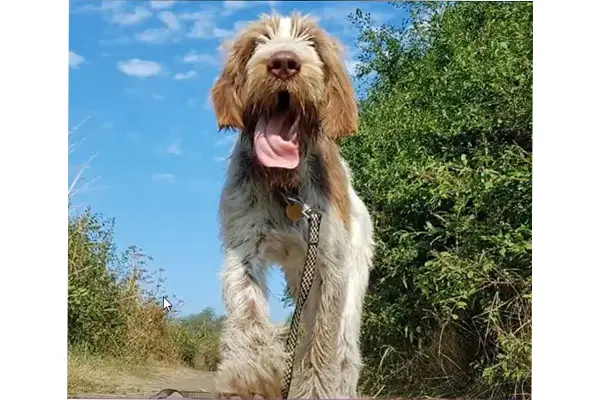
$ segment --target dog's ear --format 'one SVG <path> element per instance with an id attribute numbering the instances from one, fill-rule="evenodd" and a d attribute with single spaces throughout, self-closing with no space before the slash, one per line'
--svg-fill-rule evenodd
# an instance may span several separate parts
<path id="1" fill-rule="evenodd" d="M 334 140 L 351 135 L 357 131 L 358 127 L 358 111 L 354 91 L 349 77 L 341 61 L 343 50 L 342 46 L 335 40 L 329 37 L 323 36 L 320 41 L 320 55 L 323 61 L 325 70 L 324 106 L 322 116 L 322 125 L 324 133 Z"/>
<path id="2" fill-rule="evenodd" d="M 234 43 L 229 50 L 227 55 L 227 59 L 220 76 L 216 80 L 212 88 L 211 98 L 219 129 L 230 128 L 243 129 L 242 114 L 242 106 L 239 97 L 239 91 L 243 77 L 238 75 L 242 72 L 237 64 L 240 60 L 236 58 Z"/>

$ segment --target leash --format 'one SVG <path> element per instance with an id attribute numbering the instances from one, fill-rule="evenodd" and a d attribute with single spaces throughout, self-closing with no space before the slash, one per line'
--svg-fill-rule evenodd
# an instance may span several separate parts
<path id="1" fill-rule="evenodd" d="M 296 347 L 298 340 L 298 331 L 302 310 L 310 292 L 314 279 L 316 267 L 317 249 L 319 238 L 320 226 L 322 217 L 321 213 L 295 198 L 290 196 L 283 195 L 286 202 L 286 214 L 290 220 L 296 222 L 305 217 L 308 221 L 308 245 L 304 268 L 301 279 L 300 291 L 290 325 L 285 347 L 285 351 L 289 354 L 283 375 L 282 396 L 282 400 L 288 399 L 292 378 Z M 164 389 L 151 398 L 156 399 L 165 399 L 175 393 L 180 394 L 183 398 L 198 399 L 211 399 L 211 393 L 207 391 L 187 391 L 172 389 Z"/>
<path id="2" fill-rule="evenodd" d="M 314 209 L 292 197 L 284 196 L 287 202 L 286 211 L 287 216 L 294 221 L 298 221 L 303 217 L 307 218 L 308 222 L 308 245 L 307 254 L 301 280 L 300 292 L 292 318 L 285 348 L 286 351 L 289 355 L 283 377 L 282 400 L 287 400 L 291 384 L 295 354 L 298 338 L 298 331 L 301 314 L 304 304 L 308 297 L 314 279 L 316 266 L 317 248 L 319 237 L 320 226 L 322 215 Z"/>
<path id="3" fill-rule="evenodd" d="M 208 391 L 200 391 L 202 390 L 194 391 L 189 391 L 173 389 L 164 389 L 155 395 L 150 397 L 150 399 L 165 399 L 169 398 L 173 394 L 179 394 L 182 398 L 195 399 L 199 400 L 204 399 L 208 400 L 213 398 L 211 393 Z"/>

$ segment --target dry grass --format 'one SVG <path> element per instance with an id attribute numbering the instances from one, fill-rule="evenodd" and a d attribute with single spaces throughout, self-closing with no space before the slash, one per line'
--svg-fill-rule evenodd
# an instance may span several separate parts
<path id="1" fill-rule="evenodd" d="M 153 361 L 138 362 L 119 358 L 88 356 L 70 352 L 68 359 L 68 394 L 93 394 L 146 395 L 156 392 L 170 385 L 177 386 L 177 382 L 196 377 L 198 371 L 187 368 L 178 363 L 168 363 Z"/>
<path id="2" fill-rule="evenodd" d="M 104 393 L 108 394 L 125 393 L 140 393 L 143 388 L 141 384 L 146 380 L 152 377 L 151 368 L 140 364 L 128 363 L 123 360 L 113 358 L 87 357 L 70 353 L 68 357 L 68 379 L 67 383 L 69 395 L 79 393 Z"/>
<path id="3" fill-rule="evenodd" d="M 162 310 L 160 301 L 163 294 L 164 278 L 161 271 L 149 272 L 146 263 L 152 260 L 134 245 L 119 253 L 113 238 L 113 222 L 87 210 L 83 211 L 74 208 L 72 201 L 76 196 L 89 189 L 94 180 L 88 184 L 84 183 L 84 172 L 89 166 L 90 158 L 70 181 L 68 190 L 69 206 L 68 228 L 69 232 L 68 260 L 69 292 L 69 316 L 68 393 L 136 394 L 149 392 L 161 387 L 161 380 L 171 379 L 195 373 L 185 367 L 194 367 L 206 370 L 214 369 L 218 358 L 218 340 L 219 330 L 215 316 L 211 316 L 204 325 L 192 327 L 185 324 L 177 315 L 180 304 L 173 296 L 174 310 L 167 316 Z M 69 132 L 69 140 L 73 140 L 73 133 L 84 125 L 89 117 L 81 122 Z M 69 145 L 69 154 L 73 152 L 80 142 Z"/>

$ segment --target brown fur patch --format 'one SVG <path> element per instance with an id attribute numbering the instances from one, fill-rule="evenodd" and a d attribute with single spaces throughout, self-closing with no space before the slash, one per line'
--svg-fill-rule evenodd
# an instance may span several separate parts
<path id="1" fill-rule="evenodd" d="M 344 50 L 341 44 L 322 30 L 313 22 L 309 20 L 307 28 L 311 34 L 318 52 L 324 64 L 326 78 L 324 92 L 325 97 L 322 102 L 321 120 L 323 131 L 327 136 L 335 140 L 355 133 L 358 128 L 358 110 L 351 81 L 340 59 Z"/>
<path id="2" fill-rule="evenodd" d="M 331 140 L 325 139 L 319 141 L 319 151 L 322 157 L 323 168 L 325 175 L 325 183 L 328 188 L 327 195 L 329 203 L 331 204 L 338 215 L 343 222 L 347 229 L 350 229 L 350 219 L 351 209 L 348 186 L 345 172 L 342 165 L 337 145 Z"/>
<path id="3" fill-rule="evenodd" d="M 244 111 L 244 107 L 242 95 L 246 79 L 246 66 L 251 56 L 255 45 L 255 41 L 257 37 L 266 33 L 269 23 L 261 20 L 252 23 L 238 34 L 235 39 L 225 46 L 228 51 L 227 59 L 221 74 L 213 86 L 211 94 L 211 98 L 217 119 L 217 124 L 220 129 L 227 128 L 232 128 L 243 130 L 244 126 L 242 118 Z M 270 24 L 275 23 L 279 17 L 276 17 Z"/>

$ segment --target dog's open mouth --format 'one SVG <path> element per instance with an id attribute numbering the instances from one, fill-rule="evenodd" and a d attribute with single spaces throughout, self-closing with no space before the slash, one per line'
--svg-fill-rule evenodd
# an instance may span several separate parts
<path id="1" fill-rule="evenodd" d="M 261 115 L 256 125 L 254 136 L 254 144 L 256 155 L 260 163 L 266 167 L 275 168 L 293 169 L 297 167 L 300 159 L 298 137 L 299 116 L 292 108 L 290 98 L 290 94 L 286 90 L 278 93 L 277 104 L 273 115 Z"/>

